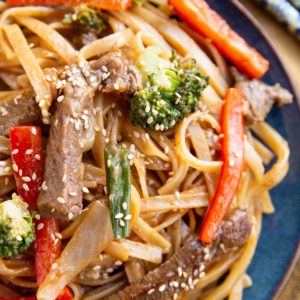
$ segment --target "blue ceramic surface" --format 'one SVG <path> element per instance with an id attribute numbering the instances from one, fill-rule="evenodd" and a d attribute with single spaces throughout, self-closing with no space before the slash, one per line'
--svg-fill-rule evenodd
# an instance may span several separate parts
<path id="1" fill-rule="evenodd" d="M 298 248 L 300 233 L 300 112 L 295 100 L 294 104 L 283 108 L 274 108 L 268 118 L 268 122 L 278 130 L 287 140 L 290 146 L 291 151 L 290 162 L 290 169 L 288 174 L 281 184 L 272 190 L 271 194 L 277 211 L 272 215 L 263 217 L 263 225 L 261 237 L 254 258 L 248 271 L 254 282 L 253 286 L 245 291 L 244 296 L 244 300 L 270 300 L 274 296 L 286 274 Z M 211 7 L 220 13 L 237 32 L 269 60 L 271 64 L 270 71 L 262 78 L 265 82 L 273 84 L 277 82 L 294 93 L 291 83 L 278 57 L 271 46 L 260 31 L 233 3 L 235 1 L 223 0 L 208 0 Z"/>

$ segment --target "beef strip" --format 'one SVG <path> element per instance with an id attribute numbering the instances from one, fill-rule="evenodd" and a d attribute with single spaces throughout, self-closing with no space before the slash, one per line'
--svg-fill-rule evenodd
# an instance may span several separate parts
<path id="1" fill-rule="evenodd" d="M 79 65 L 68 66 L 61 73 L 59 77 L 60 79 L 57 83 L 57 88 L 61 90 L 63 100 L 59 103 L 51 125 L 46 154 L 45 171 L 45 182 L 42 188 L 38 201 L 38 208 L 42 216 L 54 216 L 63 223 L 67 222 L 77 217 L 82 208 L 83 171 L 82 156 L 83 152 L 87 150 L 86 144 L 90 143 L 91 128 L 94 131 L 93 98 L 96 91 L 109 92 L 120 92 L 133 93 L 141 88 L 141 76 L 134 66 L 130 66 L 123 56 L 122 58 L 119 51 L 115 50 L 103 55 L 97 60 L 89 63 L 80 61 Z"/>
<path id="2" fill-rule="evenodd" d="M 0 136 L 8 136 L 9 132 L 11 126 L 22 125 L 39 125 L 41 121 L 41 116 L 40 109 L 35 100 L 35 93 L 31 90 L 27 90 L 16 96 L 7 97 L 0 102 Z"/>
<path id="3" fill-rule="evenodd" d="M 204 270 L 212 264 L 219 260 L 223 257 L 225 252 L 233 251 L 246 243 L 250 235 L 252 226 L 247 211 L 242 209 L 237 208 L 227 215 L 218 232 L 216 239 L 212 245 L 205 245 L 198 240 L 197 236 L 190 237 L 186 242 L 171 258 L 149 273 L 141 280 L 130 285 L 117 293 L 105 298 L 109 300 L 146 299 L 153 299 L 157 300 L 162 299 L 170 299 L 172 295 L 179 293 L 185 290 L 193 289 L 201 277 L 205 275 Z"/>
<path id="4" fill-rule="evenodd" d="M 246 109 L 245 122 L 246 125 L 251 125 L 257 122 L 263 121 L 267 115 L 270 111 L 274 103 L 276 103 L 280 106 L 292 103 L 292 94 L 286 89 L 282 87 L 278 84 L 271 86 L 259 80 L 255 79 L 251 80 L 246 76 L 240 73 L 237 69 L 232 67 L 231 72 L 236 82 L 235 86 L 239 88 L 243 91 L 247 105 Z"/>

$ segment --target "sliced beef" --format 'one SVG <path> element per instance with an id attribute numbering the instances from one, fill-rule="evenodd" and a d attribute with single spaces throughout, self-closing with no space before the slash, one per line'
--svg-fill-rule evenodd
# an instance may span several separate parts
<path id="1" fill-rule="evenodd" d="M 124 289 L 117 293 L 106 298 L 109 300 L 146 299 L 170 299 L 172 295 L 181 291 L 186 290 L 193 289 L 200 278 L 205 275 L 204 270 L 213 263 L 217 261 L 227 252 L 232 251 L 246 243 L 251 233 L 251 223 L 246 210 L 237 208 L 227 215 L 222 224 L 214 243 L 212 245 L 206 246 L 200 242 L 196 236 L 189 238 L 183 246 L 168 260 L 154 270 L 149 272 L 143 279 L 130 285 Z"/>
<path id="2" fill-rule="evenodd" d="M 40 109 L 35 100 L 35 93 L 31 90 L 27 90 L 16 96 L 11 96 L 7 97 L 0 102 L 0 136 L 8 136 L 10 127 L 17 125 L 39 125 L 41 120 L 41 116 Z"/>
<path id="3" fill-rule="evenodd" d="M 93 31 L 89 31 L 85 32 L 79 32 L 74 33 L 74 35 L 71 40 L 72 42 L 72 43 L 76 49 L 79 49 L 89 44 L 98 39 L 98 38 L 97 34 Z"/>
<path id="4" fill-rule="evenodd" d="M 104 55 L 97 60 L 89 63 L 84 62 L 68 67 L 62 71 L 57 82 L 56 86 L 61 92 L 57 109 L 52 122 L 48 141 L 45 166 L 45 182 L 42 188 L 38 201 L 38 209 L 43 216 L 54 216 L 62 222 L 67 222 L 77 217 L 82 208 L 83 170 L 82 155 L 91 139 L 91 128 L 94 132 L 93 98 L 96 91 L 99 90 L 103 92 L 128 92 L 133 93 L 141 88 L 141 77 L 134 67 L 127 64 L 126 60 L 120 56 L 120 52 L 116 50 Z"/>
<path id="5" fill-rule="evenodd" d="M 259 80 L 250 80 L 249 78 L 242 74 L 235 68 L 231 68 L 231 72 L 236 82 L 235 86 L 242 90 L 244 94 L 247 106 L 246 107 L 245 123 L 248 125 L 252 125 L 253 123 L 263 121 L 266 117 L 270 111 L 274 103 L 276 103 L 280 106 L 285 105 L 291 103 L 293 98 L 291 93 L 287 89 L 283 88 L 278 84 L 271 86 Z"/>

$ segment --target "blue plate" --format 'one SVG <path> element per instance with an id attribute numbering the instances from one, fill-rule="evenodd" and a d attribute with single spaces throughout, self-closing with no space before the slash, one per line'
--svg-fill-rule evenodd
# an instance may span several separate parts
<path id="1" fill-rule="evenodd" d="M 272 215 L 263 217 L 263 225 L 261 237 L 252 263 L 247 273 L 252 277 L 254 283 L 252 287 L 246 290 L 244 296 L 244 300 L 267 300 L 277 298 L 284 286 L 299 256 L 300 252 L 299 236 L 300 230 L 300 114 L 296 98 L 296 94 L 288 75 L 273 46 L 268 37 L 263 31 L 248 11 L 237 1 L 221 0 L 209 0 L 209 5 L 223 16 L 227 21 L 248 43 L 254 47 L 270 61 L 270 69 L 263 79 L 267 83 L 273 84 L 277 82 L 291 91 L 294 95 L 294 104 L 283 108 L 274 108 L 268 118 L 268 122 L 280 132 L 285 137 L 289 144 L 291 150 L 290 167 L 289 173 L 282 183 L 271 191 L 272 198 L 277 211 Z"/>

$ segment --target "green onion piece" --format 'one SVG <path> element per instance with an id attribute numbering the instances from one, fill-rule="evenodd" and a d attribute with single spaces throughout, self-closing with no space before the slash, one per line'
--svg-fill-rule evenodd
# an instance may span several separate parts
<path id="1" fill-rule="evenodd" d="M 106 146 L 104 150 L 106 170 L 106 183 L 109 197 L 110 207 L 110 213 L 114 237 L 117 239 L 128 237 L 130 233 L 130 206 L 131 184 L 131 175 L 130 166 L 128 158 L 128 152 L 124 149 L 120 148 L 115 144 L 111 143 Z"/>

